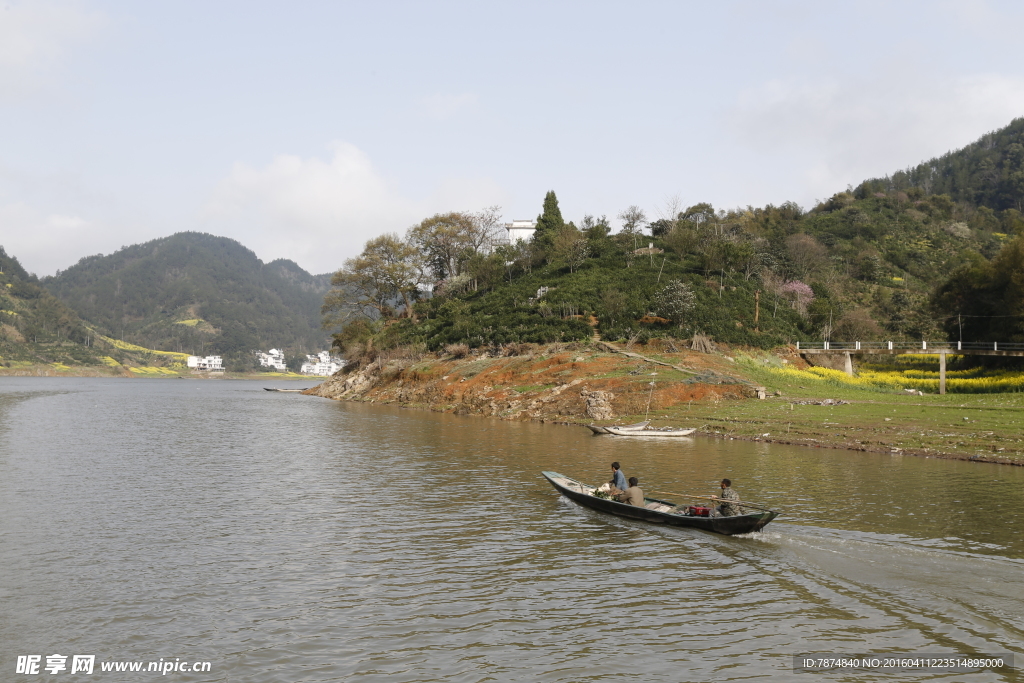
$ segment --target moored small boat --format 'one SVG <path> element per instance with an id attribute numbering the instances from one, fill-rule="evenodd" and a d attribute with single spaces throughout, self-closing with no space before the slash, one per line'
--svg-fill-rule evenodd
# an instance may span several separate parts
<path id="1" fill-rule="evenodd" d="M 613 427 L 605 427 L 607 433 L 619 436 L 629 436 L 634 437 L 638 436 L 647 437 L 684 437 L 693 434 L 696 430 L 695 428 L 685 429 L 675 429 L 665 428 L 661 429 L 655 428 L 633 429 L 624 429 Z"/>
<path id="2" fill-rule="evenodd" d="M 586 425 L 588 429 L 589 429 L 596 434 L 609 434 L 609 429 L 628 430 L 638 430 L 645 429 L 650 424 L 650 420 L 630 425 L 620 426 L 616 425 L 612 426 Z"/>
<path id="3" fill-rule="evenodd" d="M 307 388 L 299 389 L 288 389 L 270 388 L 264 387 L 264 390 L 270 392 L 293 393 L 300 393 L 307 390 Z"/>
<path id="4" fill-rule="evenodd" d="M 730 516 L 704 516 L 700 513 L 707 508 L 678 504 L 669 501 L 645 497 L 645 507 L 634 506 L 596 495 L 597 487 L 588 485 L 555 472 L 546 471 L 541 473 L 558 492 L 577 503 L 596 510 L 625 517 L 674 526 L 694 528 L 726 535 L 744 534 L 759 530 L 776 517 L 779 513 L 763 508 L 752 513 Z M 735 502 L 739 506 L 758 507 L 750 503 Z"/>

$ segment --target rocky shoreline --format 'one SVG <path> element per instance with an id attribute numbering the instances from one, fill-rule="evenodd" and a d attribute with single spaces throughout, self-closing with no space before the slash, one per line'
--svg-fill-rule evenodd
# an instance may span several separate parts
<path id="1" fill-rule="evenodd" d="M 520 356 L 484 355 L 455 358 L 421 355 L 371 363 L 350 373 L 339 374 L 303 393 L 332 399 L 403 405 L 453 413 L 489 416 L 509 420 L 531 420 L 577 424 L 609 420 L 642 412 L 649 398 L 652 409 L 663 409 L 681 402 L 739 400 L 753 394 L 749 381 L 723 374 L 710 357 L 689 359 L 691 367 L 682 367 L 604 345 L 557 345 L 541 347 Z"/>

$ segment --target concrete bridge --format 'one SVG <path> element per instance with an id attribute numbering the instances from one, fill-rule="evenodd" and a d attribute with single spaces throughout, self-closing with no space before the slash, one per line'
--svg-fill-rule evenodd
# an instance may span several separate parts
<path id="1" fill-rule="evenodd" d="M 797 350 L 801 355 L 834 354 L 844 353 L 846 358 L 845 368 L 848 375 L 853 375 L 852 355 L 866 354 L 871 355 L 885 354 L 890 355 L 938 355 L 940 372 L 939 385 L 939 394 L 945 394 L 946 374 L 946 355 L 957 355 L 1024 356 L 1024 343 L 986 342 L 931 342 L 927 341 L 913 342 L 832 342 L 796 342 Z"/>

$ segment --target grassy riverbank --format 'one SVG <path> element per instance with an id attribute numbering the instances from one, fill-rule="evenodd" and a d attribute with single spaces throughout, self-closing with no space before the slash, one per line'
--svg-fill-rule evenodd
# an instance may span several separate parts
<path id="1" fill-rule="evenodd" d="M 904 391 L 851 386 L 824 379 L 793 378 L 758 366 L 754 359 L 740 364 L 748 378 L 768 387 L 769 399 L 710 403 L 702 402 L 656 411 L 656 424 L 691 424 L 706 433 L 738 438 L 825 447 L 1020 464 L 1024 464 L 1024 441 L 1021 437 L 1024 424 L 1024 393 L 984 394 L 910 394 Z"/>
<path id="2" fill-rule="evenodd" d="M 644 419 L 650 400 L 650 416 L 655 425 L 696 427 L 706 435 L 811 446 L 1017 464 L 1024 464 L 1024 442 L 1020 437 L 1024 411 L 1024 394 L 920 394 L 840 380 L 835 375 L 806 372 L 808 366 L 792 349 L 774 353 L 734 351 L 723 347 L 714 355 L 683 351 L 658 343 L 633 348 L 628 355 L 600 342 L 527 346 L 515 355 L 469 355 L 459 358 L 400 351 L 353 372 L 329 379 L 309 393 L 335 399 L 388 403 L 455 413 L 573 424 L 631 422 Z M 592 411 L 596 401 L 608 409 L 599 420 Z M 768 398 L 756 398 L 757 387 L 766 387 Z"/>

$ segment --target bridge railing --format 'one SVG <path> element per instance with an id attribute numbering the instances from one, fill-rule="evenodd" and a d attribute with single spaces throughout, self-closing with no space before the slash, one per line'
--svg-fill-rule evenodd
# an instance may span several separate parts
<path id="1" fill-rule="evenodd" d="M 929 341 L 907 342 L 864 342 L 860 341 L 844 342 L 828 341 L 824 342 L 796 342 L 797 350 L 853 351 L 868 350 L 886 350 L 922 353 L 946 351 L 950 352 L 975 350 L 980 351 L 1024 351 L 1024 343 L 1018 342 L 951 342 L 941 341 L 935 342 Z"/>

